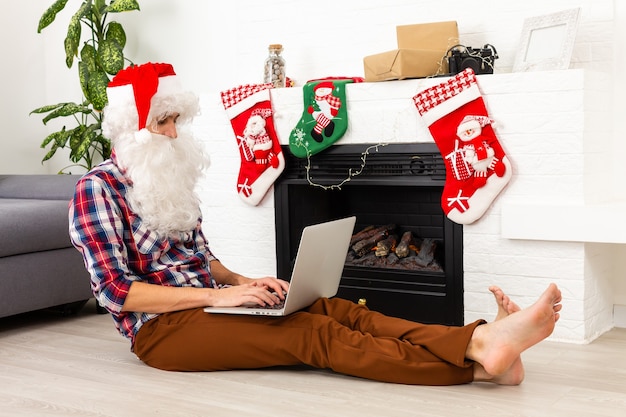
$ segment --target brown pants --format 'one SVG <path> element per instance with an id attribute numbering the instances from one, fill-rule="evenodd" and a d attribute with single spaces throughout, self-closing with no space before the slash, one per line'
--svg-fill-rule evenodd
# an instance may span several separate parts
<path id="1" fill-rule="evenodd" d="M 341 373 L 380 381 L 427 385 L 448 385 L 466 383 L 473 381 L 473 363 L 465 359 L 465 352 L 473 331 L 482 321 L 461 327 L 452 327 L 440 325 L 425 325 L 383 315 L 345 300 L 335 298 L 319 300 L 308 308 L 285 317 L 248 316 L 213 314 L 204 313 L 202 308 L 164 314 L 144 324 L 135 337 L 134 352 L 143 362 L 155 368 L 180 371 L 203 371 L 262 368 L 276 366 L 305 364 L 318 368 L 328 368 Z"/>

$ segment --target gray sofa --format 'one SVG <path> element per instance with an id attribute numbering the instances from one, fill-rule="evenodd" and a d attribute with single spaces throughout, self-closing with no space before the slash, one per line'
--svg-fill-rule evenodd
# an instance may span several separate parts
<path id="1" fill-rule="evenodd" d="M 92 296 L 89 277 L 80 254 L 71 244 L 68 232 L 68 204 L 79 176 L 75 175 L 0 175 L 0 317 L 36 310 L 54 307 L 65 313 L 72 313 L 78 310 Z"/>

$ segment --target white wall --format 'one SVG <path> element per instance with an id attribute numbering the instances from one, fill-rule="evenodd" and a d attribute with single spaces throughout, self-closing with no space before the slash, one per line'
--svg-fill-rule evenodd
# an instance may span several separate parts
<path id="1" fill-rule="evenodd" d="M 142 11 L 109 16 L 123 23 L 128 35 L 127 56 L 135 62 L 156 61 L 171 62 L 190 88 L 199 92 L 208 102 L 203 108 L 216 111 L 219 91 L 241 84 L 260 82 L 268 43 L 283 43 L 288 76 L 301 85 L 308 79 L 339 75 L 359 76 L 363 74 L 362 60 L 364 56 L 395 48 L 395 25 L 444 20 L 457 20 L 463 44 L 474 46 L 490 43 L 497 47 L 500 57 L 496 64 L 496 72 L 509 72 L 512 67 L 524 18 L 582 6 L 581 21 L 571 68 L 590 68 L 605 72 L 615 84 L 615 103 L 607 103 L 602 111 L 625 114 L 625 83 L 621 75 L 626 63 L 623 51 L 619 48 L 626 37 L 626 6 L 622 0 L 527 0 L 523 2 L 439 0 L 396 0 L 389 2 L 370 0 L 320 1 L 314 4 L 302 1 L 270 0 L 234 0 L 217 4 L 201 0 L 139 0 Z M 75 67 L 67 69 L 64 63 L 63 41 L 69 19 L 82 0 L 69 0 L 67 8 L 42 34 L 35 33 L 39 17 L 54 0 L 29 0 L 26 8 L 23 2 L 0 0 L 0 35 L 4 41 L 3 63 L 0 67 L 0 85 L 2 108 L 0 120 L 4 132 L 0 157 L 0 174 L 23 173 L 54 173 L 68 163 L 62 156 L 42 165 L 40 161 L 45 153 L 39 145 L 48 132 L 58 130 L 58 125 L 44 128 L 39 115 L 27 116 L 34 107 L 64 101 L 81 101 Z M 626 150 L 621 118 L 615 117 L 615 129 L 611 180 L 615 194 L 626 195 L 623 179 L 626 175 L 626 165 L 621 162 Z M 626 263 L 614 264 L 616 302 L 626 304 Z M 220 198 L 231 198 L 235 187 L 228 187 L 205 206 L 220 208 Z M 205 132 L 209 151 L 220 152 L 211 145 L 210 135 L 229 135 L 226 125 L 225 130 Z M 255 216 L 269 215 L 270 208 L 262 207 L 250 212 Z M 216 161 L 209 175 L 222 177 Z M 259 269 L 250 265 L 243 268 L 253 272 Z M 615 251 L 623 253 L 624 247 L 614 247 Z M 225 184 L 235 180 L 223 177 Z"/>
<path id="2" fill-rule="evenodd" d="M 614 143 L 614 157 L 613 164 L 616 169 L 613 189 L 621 192 L 621 196 L 626 196 L 626 187 L 622 183 L 626 175 L 626 166 L 623 162 L 623 155 L 626 155 L 626 135 L 623 129 L 623 117 L 626 113 L 626 102 L 623 98 L 626 92 L 626 79 L 621 75 L 626 67 L 626 57 L 621 46 L 626 38 L 626 1 L 614 1 L 616 19 L 614 23 L 615 31 L 613 52 L 614 56 L 613 74 L 614 73 L 615 94 Z M 614 258 L 619 261 L 615 268 L 615 279 L 614 283 L 615 297 L 615 304 L 621 308 L 615 311 L 621 313 L 618 319 L 621 327 L 626 327 L 626 244 L 614 248 L 617 254 Z M 616 219 L 619 221 L 624 219 Z"/>

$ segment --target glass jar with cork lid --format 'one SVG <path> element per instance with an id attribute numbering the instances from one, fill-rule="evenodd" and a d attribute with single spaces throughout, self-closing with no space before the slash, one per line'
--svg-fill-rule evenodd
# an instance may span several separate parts
<path id="1" fill-rule="evenodd" d="M 264 70 L 264 83 L 272 83 L 275 88 L 284 87 L 286 86 L 285 61 L 281 55 L 283 48 L 281 44 L 270 44 L 268 50 L 269 50 L 269 54 L 265 61 Z"/>

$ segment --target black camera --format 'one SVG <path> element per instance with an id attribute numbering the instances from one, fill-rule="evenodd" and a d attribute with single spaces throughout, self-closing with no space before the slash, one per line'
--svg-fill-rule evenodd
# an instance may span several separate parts
<path id="1" fill-rule="evenodd" d="M 495 47 L 489 44 L 485 44 L 482 48 L 478 49 L 461 45 L 456 45 L 450 48 L 446 54 L 450 74 L 456 74 L 468 68 L 472 68 L 476 74 L 492 74 L 494 69 L 494 61 L 499 58 Z"/>

